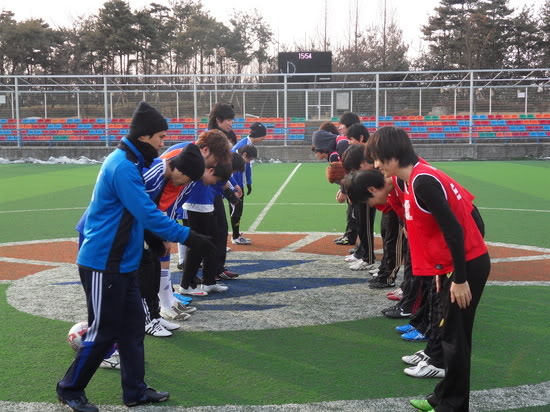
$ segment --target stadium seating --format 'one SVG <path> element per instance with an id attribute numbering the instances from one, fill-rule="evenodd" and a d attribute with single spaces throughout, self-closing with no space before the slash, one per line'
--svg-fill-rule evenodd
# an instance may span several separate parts
<path id="1" fill-rule="evenodd" d="M 484 114 L 474 115 L 470 126 L 470 119 L 468 115 L 446 116 L 380 116 L 378 127 L 391 126 L 402 128 L 414 139 L 469 139 L 471 130 L 473 139 L 494 138 L 541 138 L 550 137 L 550 113 L 543 114 L 498 114 L 490 115 Z M 65 118 L 46 119 L 36 118 L 29 118 L 20 120 L 20 134 L 24 141 L 103 141 L 107 138 L 116 141 L 127 134 L 131 118 L 113 118 L 107 122 L 102 118 L 93 119 Z M 198 119 L 198 128 L 195 127 L 195 118 L 173 118 L 168 120 L 169 126 L 167 141 L 184 141 L 193 140 L 201 131 L 206 130 L 208 118 Z M 285 136 L 285 124 L 283 118 L 235 118 L 233 128 L 237 136 L 247 136 L 251 123 L 259 121 L 265 124 L 267 131 L 267 140 L 283 140 Z M 288 140 L 299 141 L 306 139 L 306 122 L 304 117 L 287 118 Z M 17 141 L 17 129 L 15 119 L 0 119 L 0 141 Z M 376 128 L 375 116 L 360 117 L 364 125 L 372 132 Z M 332 122 L 338 122 L 339 118 L 333 118 Z"/>

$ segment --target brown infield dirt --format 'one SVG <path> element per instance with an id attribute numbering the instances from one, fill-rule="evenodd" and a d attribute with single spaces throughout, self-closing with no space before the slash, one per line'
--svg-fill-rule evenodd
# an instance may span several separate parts
<path id="1" fill-rule="evenodd" d="M 70 241 L 56 242 L 32 243 L 22 245 L 0 246 L 0 258 L 7 258 L 17 260 L 30 260 L 34 263 L 0 261 L 0 280 L 15 280 L 56 266 L 38 264 L 35 262 L 61 263 L 75 263 L 78 243 Z M 550 281 L 550 259 L 545 259 L 493 263 L 490 277 L 491 281 Z M 235 251 L 276 252 L 306 237 L 306 234 L 252 234 L 247 235 L 252 241 L 252 245 L 233 245 L 228 237 L 228 245 Z M 295 250 L 295 252 L 325 255 L 346 256 L 351 246 L 335 245 L 333 241 L 336 235 L 328 235 Z M 547 253 L 502 246 L 489 246 L 489 252 L 492 258 L 528 258 L 547 254 Z M 382 249 L 381 240 L 378 236 L 375 240 L 375 249 Z M 378 260 L 382 257 L 377 255 Z"/>

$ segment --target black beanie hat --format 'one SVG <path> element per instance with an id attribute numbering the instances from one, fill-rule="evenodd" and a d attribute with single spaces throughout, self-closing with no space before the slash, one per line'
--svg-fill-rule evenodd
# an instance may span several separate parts
<path id="1" fill-rule="evenodd" d="M 128 135 L 128 139 L 137 139 L 142 136 L 148 135 L 151 136 L 158 132 L 168 130 L 168 124 L 165 118 L 154 108 L 146 102 L 140 102 L 133 114 Z"/>
<path id="2" fill-rule="evenodd" d="M 171 166 L 177 169 L 182 173 L 190 177 L 194 181 L 200 179 L 204 173 L 205 165 L 204 159 L 198 147 L 194 144 L 189 144 L 179 155 L 173 158 L 170 162 Z"/>
<path id="3" fill-rule="evenodd" d="M 249 137 L 254 138 L 260 138 L 266 136 L 266 128 L 263 124 L 259 122 L 254 122 L 250 127 L 250 132 Z"/>

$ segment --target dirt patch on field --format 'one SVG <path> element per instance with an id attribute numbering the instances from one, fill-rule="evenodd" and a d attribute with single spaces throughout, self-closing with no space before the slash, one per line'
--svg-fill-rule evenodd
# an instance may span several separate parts
<path id="1" fill-rule="evenodd" d="M 4 262 L 0 261 L 0 280 L 16 280 L 45 270 L 55 268 L 51 266 L 29 264 L 8 262 Z"/>
<path id="2" fill-rule="evenodd" d="M 40 243 L 39 244 L 35 243 L 24 245 L 18 245 L 4 246 L 0 247 L 0 257 L 4 257 L 29 260 L 50 262 L 71 263 L 75 263 L 78 248 L 78 244 L 76 242 L 68 241 L 62 242 Z"/>

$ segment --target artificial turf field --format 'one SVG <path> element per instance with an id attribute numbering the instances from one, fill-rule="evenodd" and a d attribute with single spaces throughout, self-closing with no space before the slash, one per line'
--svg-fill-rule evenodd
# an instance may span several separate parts
<path id="1" fill-rule="evenodd" d="M 430 392 L 436 381 L 415 379 L 405 376 L 400 356 L 420 350 L 425 344 L 402 342 L 392 329 L 402 322 L 374 317 L 325 325 L 260 330 L 176 333 L 171 339 L 146 338 L 147 380 L 160 389 L 171 391 L 174 396 L 165 406 L 265 405 L 417 396 Z M 490 389 L 550 382 L 550 330 L 547 326 L 550 315 L 548 285 L 550 273 L 546 273 L 546 286 L 488 286 L 480 305 L 475 327 L 472 390 Z M 99 165 L 38 165 L 0 165 L 0 243 L 75 237 L 74 226 L 88 202 Z M 515 161 L 511 162 L 469 162 L 435 163 L 476 195 L 476 202 L 485 221 L 488 241 L 549 248 L 550 194 L 548 181 L 550 161 Z M 64 339 L 72 323 L 35 316 L 16 310 L 5 299 L 8 283 L 0 285 L 0 367 L 3 377 L 0 387 L 0 401 L 32 402 L 54 402 L 53 387 L 70 362 L 71 353 Z M 334 198 L 337 187 L 327 183 L 324 175 L 325 163 L 301 164 L 261 221 L 257 218 L 295 168 L 297 164 L 255 164 L 253 194 L 246 198 L 242 226 L 245 231 L 253 224 L 259 232 L 332 232 L 339 235 L 345 226 L 345 206 L 336 204 Z M 100 370 L 89 386 L 88 392 L 94 403 L 120 405 L 119 375 L 115 372 Z M 550 399 L 546 405 L 511 409 L 504 404 L 502 410 L 550 411 Z M 526 261 L 525 272 L 530 270 Z"/>

